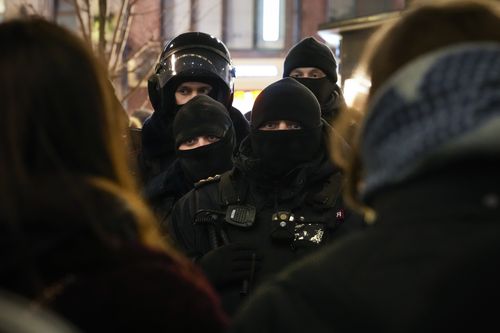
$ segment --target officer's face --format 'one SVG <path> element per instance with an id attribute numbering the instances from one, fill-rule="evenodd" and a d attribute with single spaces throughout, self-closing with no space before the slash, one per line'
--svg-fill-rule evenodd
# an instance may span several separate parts
<path id="1" fill-rule="evenodd" d="M 299 123 L 287 120 L 277 120 L 275 121 L 269 121 L 265 122 L 262 126 L 259 127 L 259 130 L 270 131 L 291 130 L 299 130 L 301 129 L 301 125 Z"/>
<path id="2" fill-rule="evenodd" d="M 175 99 L 177 105 L 182 105 L 186 103 L 194 97 L 198 95 L 207 95 L 212 91 L 212 86 L 206 83 L 198 82 L 182 82 L 177 88 L 175 92 Z"/>
<path id="3" fill-rule="evenodd" d="M 216 136 L 200 136 L 193 138 L 186 141 L 181 144 L 178 149 L 181 150 L 188 150 L 193 149 L 211 144 L 220 140 L 220 138 Z"/>
<path id="4" fill-rule="evenodd" d="M 314 67 L 299 67 L 297 68 L 296 68 L 291 71 L 289 76 L 295 78 L 308 78 L 317 79 L 325 77 L 326 75 L 321 69 Z"/>

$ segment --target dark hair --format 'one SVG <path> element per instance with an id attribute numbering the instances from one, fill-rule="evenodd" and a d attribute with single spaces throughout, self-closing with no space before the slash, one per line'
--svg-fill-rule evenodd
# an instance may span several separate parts
<path id="1" fill-rule="evenodd" d="M 371 80 L 371 86 L 365 107 L 384 83 L 399 69 L 413 60 L 420 56 L 438 49 L 460 43 L 468 42 L 489 41 L 500 42 L 500 6 L 491 1 L 483 0 L 434 0 L 418 2 L 406 12 L 397 21 L 388 23 L 380 28 L 368 41 L 360 66 Z M 353 154 L 349 160 L 339 160 L 339 156 L 332 155 L 337 163 L 344 166 L 347 174 L 346 201 L 352 206 L 362 210 L 365 208 L 359 198 L 359 188 L 362 181 L 362 167 L 359 152 L 360 132 L 357 137 L 353 146 Z"/>
<path id="2" fill-rule="evenodd" d="M 92 200 L 86 191 L 81 191 L 82 185 L 107 193 L 122 202 L 135 218 L 139 237 L 143 242 L 159 248 L 167 248 L 157 230 L 151 215 L 136 193 L 136 186 L 127 162 L 126 125 L 121 108 L 106 77 L 106 69 L 95 60 L 90 50 L 79 38 L 63 28 L 39 18 L 29 18 L 0 24 L 0 90 L 2 94 L 0 101 L 0 225 L 22 240 L 23 233 L 18 226 L 21 218 L 31 208 L 25 206 L 36 203 L 25 198 L 49 197 L 56 206 L 58 202 L 69 202 L 74 215 L 89 215 L 87 222 L 97 234 L 100 227 L 99 212 L 84 210 Z M 40 223 L 51 217 L 39 216 Z"/>
<path id="3" fill-rule="evenodd" d="M 0 172 L 3 184 L 0 192 L 12 186 L 16 187 L 32 178 L 43 177 L 56 174 L 78 174 L 82 176 L 102 177 L 127 188 L 132 188 L 132 182 L 122 164 L 125 151 L 120 136 L 125 133 L 115 100 L 104 75 L 105 69 L 96 64 L 90 52 L 79 39 L 69 32 L 44 20 L 34 18 L 27 20 L 17 20 L 2 24 L 0 28 L 0 41 L 2 45 L 2 51 L 0 55 L 0 87 L 2 94 L 0 101 L 3 128 L 0 132 L 0 149 L 2 156 L 0 163 Z"/>

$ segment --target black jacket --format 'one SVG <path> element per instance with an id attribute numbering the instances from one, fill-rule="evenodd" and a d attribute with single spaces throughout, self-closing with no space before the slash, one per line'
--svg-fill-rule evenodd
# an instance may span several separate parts
<path id="1" fill-rule="evenodd" d="M 500 219 L 498 166 L 487 168 L 482 163 L 481 167 L 448 170 L 426 175 L 402 186 L 385 191 L 373 204 L 378 217 L 374 225 L 300 262 L 257 291 L 234 320 L 233 332 L 363 332 L 432 332 L 481 331 L 489 325 L 499 328 L 497 322 L 500 270 L 497 262 L 500 257 Z"/>
<path id="2" fill-rule="evenodd" d="M 187 255 L 196 260 L 216 247 L 222 245 L 228 241 L 251 244 L 262 258 L 262 267 L 254 276 L 250 289 L 256 286 L 284 267 L 305 254 L 314 251 L 322 245 L 336 239 L 341 235 L 362 226 L 360 218 L 355 221 L 344 207 L 340 194 L 343 178 L 339 170 L 332 165 L 327 156 L 325 150 L 312 161 L 299 167 L 289 174 L 285 182 L 277 183 L 261 180 L 249 158 L 251 151 L 249 140 L 245 140 L 242 144 L 233 170 L 224 174 L 220 177 L 200 184 L 192 191 L 178 201 L 173 210 L 169 226 L 172 235 L 180 247 Z M 218 289 L 226 310 L 230 313 L 235 311 L 242 299 L 240 295 L 242 284 L 226 285 Z M 252 226 L 247 228 L 234 225 L 234 220 L 229 217 L 235 208 L 233 215 L 244 214 L 251 207 L 255 208 L 256 216 Z M 273 216 L 280 217 L 280 212 L 293 214 L 293 221 L 289 221 L 285 227 L 280 227 L 280 220 L 273 220 Z M 210 240 L 214 233 L 214 229 L 219 242 L 215 244 Z M 218 216 L 207 224 L 207 216 Z M 233 224 L 227 223 L 228 218 Z M 214 228 L 208 225 L 213 224 Z"/>
<path id="3" fill-rule="evenodd" d="M 143 182 L 146 183 L 154 177 L 167 170 L 176 158 L 175 151 L 175 145 L 172 133 L 172 124 L 166 124 L 164 118 L 154 112 L 145 122 L 142 129 L 142 138 L 141 151 L 138 158 L 138 164 Z M 247 121 L 240 111 L 233 107 L 229 108 L 229 114 L 232 120 L 236 135 L 237 145 L 248 135 L 250 128 Z"/>
<path id="4" fill-rule="evenodd" d="M 172 210 L 174 205 L 181 197 L 194 188 L 194 184 L 185 174 L 178 159 L 175 159 L 166 170 L 153 178 L 146 184 L 143 190 L 143 194 L 152 209 L 157 217 L 161 227 L 164 231 L 166 227 L 165 223 Z"/>

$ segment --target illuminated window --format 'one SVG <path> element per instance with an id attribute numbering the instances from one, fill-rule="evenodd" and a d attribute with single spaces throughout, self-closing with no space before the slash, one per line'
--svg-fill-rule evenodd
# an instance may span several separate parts
<path id="1" fill-rule="evenodd" d="M 255 0 L 253 1 L 227 1 L 226 16 L 225 15 L 226 32 L 225 39 L 227 46 L 231 49 L 272 49 L 279 50 L 284 48 L 285 36 L 285 25 L 286 15 L 285 0 Z"/>
<path id="2" fill-rule="evenodd" d="M 259 0 L 257 7 L 258 11 L 257 20 L 257 36 L 256 47 L 263 49 L 281 49 L 284 47 L 285 35 L 285 0 Z"/>

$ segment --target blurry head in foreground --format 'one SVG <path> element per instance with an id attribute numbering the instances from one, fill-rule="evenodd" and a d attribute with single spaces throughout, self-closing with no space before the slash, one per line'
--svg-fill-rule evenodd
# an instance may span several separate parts
<path id="1" fill-rule="evenodd" d="M 444 167 L 456 167 L 472 160 L 489 160 L 496 161 L 500 147 L 497 134 L 500 124 L 500 35 L 500 16 L 497 4 L 487 1 L 474 0 L 470 1 L 421 1 L 403 15 L 402 19 L 379 30 L 370 40 L 363 64 L 367 75 L 372 81 L 366 105 L 364 123 L 358 136 L 353 160 L 345 162 L 335 155 L 337 162 L 348 169 L 348 197 L 351 203 L 360 206 L 369 205 L 373 199 L 391 187 L 398 186 L 422 174 Z"/>
<path id="2" fill-rule="evenodd" d="M 11 244 L 22 252 L 28 234 L 19 224 L 29 221 L 48 222 L 62 220 L 72 214 L 79 217 L 72 220 L 76 226 L 81 221 L 102 237 L 102 243 L 120 241 L 103 231 L 102 223 L 106 216 L 117 212 L 111 208 L 106 212 L 97 208 L 100 197 L 90 193 L 96 192 L 105 193 L 127 204 L 130 213 L 134 215 L 139 239 L 156 247 L 164 247 L 149 213 L 136 194 L 135 184 L 130 172 L 127 159 L 126 128 L 122 110 L 105 75 L 106 71 L 95 59 L 90 51 L 79 38 L 62 28 L 41 19 L 32 18 L 3 23 L 0 27 L 0 42 L 2 49 L 0 56 L 0 112 L 2 120 L 0 124 L 0 217 L 0 227 L 6 240 L 3 244 L 7 250 Z"/>

